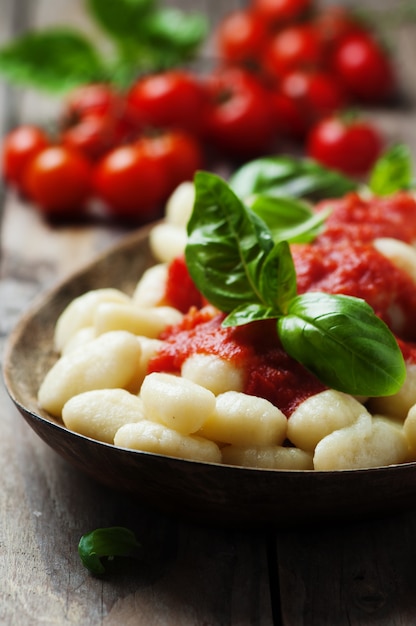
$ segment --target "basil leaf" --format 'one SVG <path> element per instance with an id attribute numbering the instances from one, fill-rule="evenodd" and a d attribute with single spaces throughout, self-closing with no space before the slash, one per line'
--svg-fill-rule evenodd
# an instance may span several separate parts
<path id="1" fill-rule="evenodd" d="M 271 231 L 274 241 L 288 241 L 294 243 L 306 243 L 314 240 L 322 230 L 324 223 L 330 212 L 329 210 L 317 213 L 313 213 L 308 204 L 299 200 L 288 198 L 259 195 L 251 198 L 248 204 L 252 211 L 262 219 Z"/>
<path id="2" fill-rule="evenodd" d="M 111 527 L 107 528 L 100 528 L 82 536 L 78 545 L 78 552 L 84 566 L 97 576 L 105 573 L 105 568 L 102 562 L 102 556 L 111 559 L 115 556 L 127 556 L 131 554 L 140 547 L 133 532 L 125 527 Z"/>
<path id="3" fill-rule="evenodd" d="M 159 51 L 162 59 L 168 57 L 170 65 L 180 62 L 193 55 L 208 33 L 208 24 L 206 18 L 201 14 L 187 14 L 178 9 L 170 8 L 163 8 L 153 12 L 145 19 L 144 26 L 147 40 Z"/>
<path id="4" fill-rule="evenodd" d="M 407 146 L 399 144 L 393 147 L 376 162 L 370 175 L 369 184 L 370 190 L 375 194 L 381 196 L 391 194 L 398 191 L 411 188 L 413 183 L 412 173 L 413 169 L 412 159 L 410 150 Z"/>
<path id="5" fill-rule="evenodd" d="M 30 85 L 50 92 L 63 93 L 80 84 L 102 80 L 106 75 L 106 68 L 102 65 L 98 53 L 88 40 L 76 31 L 64 28 L 55 28 L 39 32 L 30 32 L 0 49 L 0 72 L 13 82 Z"/>
<path id="6" fill-rule="evenodd" d="M 230 312 L 242 304 L 257 302 L 262 304 L 262 298 L 258 286 L 262 262 L 274 244 L 270 233 L 265 224 L 241 202 L 225 182 L 218 176 L 205 172 L 198 172 L 195 176 L 195 200 L 193 212 L 188 224 L 188 239 L 185 254 L 188 270 L 193 280 L 207 300 L 224 312 Z"/>
<path id="7" fill-rule="evenodd" d="M 140 33 L 141 27 L 140 28 L 141 20 L 153 10 L 155 4 L 154 0 L 87 0 L 87 6 L 89 11 L 104 30 L 111 36 L 116 39 L 123 39 L 127 38 L 132 39 L 137 38 Z"/>
<path id="8" fill-rule="evenodd" d="M 371 307 L 363 300 L 347 296 L 310 292 L 296 297 L 289 305 L 288 314 L 278 319 L 278 331 L 283 346 L 287 353 L 300 362 L 328 386 L 354 395 L 373 396 L 388 395 L 396 393 L 404 382 L 406 370 L 402 354 L 394 337 L 386 325 L 375 314 Z"/>
<path id="9" fill-rule="evenodd" d="M 253 160 L 245 164 L 234 173 L 230 179 L 230 185 L 237 195 L 245 200 L 250 198 L 254 194 L 260 194 L 278 197 L 304 197 L 316 200 L 331 197 L 339 197 L 350 191 L 358 188 L 358 184 L 340 173 L 329 169 L 310 159 L 298 159 L 287 156 L 272 156 Z"/>
<path id="10" fill-rule="evenodd" d="M 296 272 L 288 242 L 284 241 L 277 243 L 264 259 L 259 276 L 259 289 L 262 297 L 262 301 L 271 307 L 280 314 L 284 314 L 287 309 L 287 305 L 296 295 Z"/>
<path id="11" fill-rule="evenodd" d="M 268 319 L 275 319 L 278 315 L 275 309 L 257 303 L 252 304 L 244 304 L 234 310 L 223 320 L 222 325 L 223 327 L 227 327 L 244 325 L 248 323 Z"/>

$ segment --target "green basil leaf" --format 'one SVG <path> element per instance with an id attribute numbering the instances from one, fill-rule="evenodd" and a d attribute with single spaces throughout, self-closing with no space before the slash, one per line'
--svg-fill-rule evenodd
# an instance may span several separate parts
<path id="1" fill-rule="evenodd" d="M 336 171 L 327 168 L 310 159 L 299 159 L 287 156 L 272 156 L 253 160 L 245 164 L 234 173 L 230 179 L 230 185 L 237 195 L 244 200 L 248 199 L 254 194 L 260 194 L 279 197 L 304 197 L 316 200 L 331 197 L 339 197 L 350 191 L 358 188 L 357 183 Z"/>
<path id="2" fill-rule="evenodd" d="M 188 14 L 178 9 L 168 7 L 159 9 L 153 12 L 145 19 L 144 26 L 147 40 L 160 51 L 161 56 L 166 55 L 171 58 L 172 65 L 174 60 L 181 61 L 194 54 L 199 46 L 205 38 L 208 32 L 208 22 L 204 15 L 200 14 Z"/>
<path id="3" fill-rule="evenodd" d="M 195 176 L 195 188 L 196 194 L 193 212 L 188 224 L 188 239 L 185 251 L 186 260 L 189 272 L 193 280 L 207 300 L 224 312 L 230 312 L 242 304 L 257 302 L 263 303 L 258 285 L 262 262 L 274 244 L 270 233 L 265 224 L 241 202 L 225 182 L 218 176 L 205 172 L 198 172 Z"/>
<path id="4" fill-rule="evenodd" d="M 109 527 L 107 528 L 100 528 L 82 536 L 78 545 L 78 552 L 82 562 L 93 574 L 98 575 L 105 573 L 105 568 L 102 562 L 102 557 L 112 558 L 115 556 L 128 556 L 135 552 L 140 546 L 133 532 L 125 527 Z"/>
<path id="5" fill-rule="evenodd" d="M 65 92 L 80 84 L 102 80 L 106 75 L 106 69 L 102 64 L 98 53 L 89 41 L 76 31 L 64 28 L 55 28 L 39 32 L 30 32 L 8 44 L 0 49 L 0 72 L 14 83 L 27 84 L 46 91 L 61 93 Z"/>
<path id="6" fill-rule="evenodd" d="M 347 296 L 310 292 L 296 297 L 289 305 L 288 314 L 278 319 L 278 331 L 283 346 L 287 353 L 300 362 L 328 386 L 354 395 L 373 396 L 388 395 L 396 393 L 404 382 L 406 370 L 402 354 L 394 337 L 386 325 L 375 314 L 371 307 L 363 300 Z"/>
<path id="7" fill-rule="evenodd" d="M 133 39 L 139 37 L 141 30 L 141 22 L 154 8 L 155 3 L 154 0 L 87 0 L 87 6 L 89 11 L 98 23 L 109 35 L 116 39 Z"/>
<path id="8" fill-rule="evenodd" d="M 271 307 L 276 312 L 280 314 L 286 313 L 288 303 L 296 296 L 296 272 L 289 246 L 288 241 L 283 241 L 277 243 L 264 259 L 259 276 L 259 288 L 263 302 Z"/>
<path id="9" fill-rule="evenodd" d="M 313 213 L 308 204 L 296 199 L 258 195 L 252 197 L 248 204 L 252 211 L 262 219 L 271 231 L 274 241 L 288 241 L 292 243 L 306 243 L 314 240 L 318 234 L 322 231 L 324 223 L 331 210 L 322 211 L 318 213 Z"/>
<path id="10" fill-rule="evenodd" d="M 241 305 L 229 313 L 222 323 L 222 327 L 227 327 L 244 325 L 248 323 L 268 319 L 275 319 L 278 315 L 275 309 L 258 303 L 252 303 L 254 304 Z"/>
<path id="11" fill-rule="evenodd" d="M 393 147 L 376 162 L 370 175 L 369 184 L 370 190 L 375 194 L 381 196 L 391 194 L 398 191 L 411 188 L 413 183 L 413 167 L 410 149 L 406 146 L 401 144 Z"/>

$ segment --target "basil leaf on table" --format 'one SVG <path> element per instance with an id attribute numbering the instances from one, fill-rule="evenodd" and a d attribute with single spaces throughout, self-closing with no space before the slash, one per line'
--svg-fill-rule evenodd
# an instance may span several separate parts
<path id="1" fill-rule="evenodd" d="M 399 390 L 405 379 L 406 369 L 402 353 L 392 333 L 364 300 L 347 296 L 318 293 L 296 294 L 296 273 L 288 241 L 274 241 L 268 225 L 240 200 L 224 180 L 213 174 L 198 172 L 195 177 L 196 198 L 192 215 L 188 223 L 188 241 L 185 251 L 187 266 L 194 283 L 211 304 L 227 314 L 223 326 L 236 326 L 264 319 L 276 319 L 278 334 L 287 353 L 311 371 L 326 385 L 353 395 L 376 396 L 393 394 Z"/>
<path id="2" fill-rule="evenodd" d="M 87 6 L 91 14 L 102 28 L 112 37 L 116 39 L 130 38 L 137 37 L 140 29 L 141 20 L 154 9 L 155 0 L 116 0 L 87 0 Z"/>
<path id="3" fill-rule="evenodd" d="M 278 197 L 309 198 L 316 200 L 332 197 L 340 197 L 351 191 L 358 189 L 358 184 L 354 181 L 340 173 L 325 167 L 310 159 L 299 159 L 288 156 L 272 156 L 253 160 L 240 167 L 231 177 L 229 183 L 237 195 L 245 201 L 254 195 L 262 195 Z"/>
<path id="4" fill-rule="evenodd" d="M 283 346 L 288 353 L 316 375 L 323 382 L 330 387 L 343 391 L 347 389 L 350 394 L 367 396 L 388 395 L 396 392 L 404 382 L 406 371 L 403 359 L 396 340 L 382 320 L 375 316 L 372 308 L 363 300 L 349 296 L 310 292 L 294 298 L 290 304 L 287 315 L 278 319 L 279 336 Z"/>
<path id="5" fill-rule="evenodd" d="M 369 188 L 374 194 L 382 196 L 391 194 L 398 191 L 411 188 L 414 185 L 413 180 L 413 165 L 410 151 L 408 147 L 401 144 L 392 147 L 392 148 L 378 159 L 374 166 L 370 175 L 369 184 Z"/>
<path id="6" fill-rule="evenodd" d="M 0 72 L 13 82 L 30 85 L 50 92 L 63 93 L 80 84 L 102 80 L 106 77 L 107 69 L 100 60 L 98 52 L 86 38 L 76 31 L 65 28 L 56 28 L 38 32 L 29 32 L 16 40 L 0 49 Z"/>
<path id="7" fill-rule="evenodd" d="M 112 559 L 116 556 L 128 556 L 133 554 L 140 546 L 133 532 L 125 527 L 109 527 L 107 528 L 99 528 L 82 536 L 78 545 L 78 552 L 84 566 L 95 575 L 100 575 L 105 573 L 105 568 L 102 562 L 102 558 Z"/>

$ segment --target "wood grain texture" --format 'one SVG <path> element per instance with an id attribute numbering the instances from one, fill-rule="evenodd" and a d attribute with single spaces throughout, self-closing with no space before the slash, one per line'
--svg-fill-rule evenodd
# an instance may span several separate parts
<path id="1" fill-rule="evenodd" d="M 412 626 L 416 623 L 415 550 L 416 515 L 410 513 L 365 523 L 309 527 L 304 530 L 255 533 L 214 528 L 182 522 L 159 513 L 119 493 L 96 483 L 65 462 L 26 425 L 0 382 L 0 624 L 7 626 L 81 625 L 176 626 Z M 0 305 L 0 353 L 19 316 L 40 292 L 85 263 L 124 235 L 123 229 L 99 223 L 52 228 L 12 194 L 7 193 L 1 230 Z M 406 141 L 416 158 L 416 125 L 415 24 L 407 23 L 393 39 L 405 93 L 403 108 L 371 111 L 391 141 Z M 143 546 L 139 559 L 115 562 L 113 572 L 103 579 L 92 578 L 81 564 L 76 550 L 80 536 L 93 528 L 121 524 L 133 529 Z M 32 23 L 42 26 L 60 21 L 85 25 L 81 0 L 0 0 L 0 41 Z M 0 85 L 0 133 L 16 118 L 32 121 L 45 120 L 57 107 L 56 100 L 30 92 L 11 92 Z M 205 0 L 172 0 L 171 4 L 209 12 L 214 23 L 226 10 L 245 3 L 241 1 Z M 373 0 L 349 5 L 396 8 L 396 0 Z M 210 43 L 204 53 L 211 54 Z"/>

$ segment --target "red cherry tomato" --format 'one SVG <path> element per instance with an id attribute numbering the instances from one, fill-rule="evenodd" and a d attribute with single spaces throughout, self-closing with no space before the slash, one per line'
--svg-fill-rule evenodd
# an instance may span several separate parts
<path id="1" fill-rule="evenodd" d="M 168 131 L 154 136 L 141 138 L 136 144 L 152 159 L 160 163 L 165 173 L 165 191 L 163 195 L 165 198 L 182 182 L 192 180 L 194 175 L 197 170 L 202 168 L 204 160 L 203 151 L 198 140 L 195 137 L 184 131 Z"/>
<path id="2" fill-rule="evenodd" d="M 314 16 L 311 22 L 328 53 L 332 53 L 335 46 L 346 36 L 351 34 L 364 32 L 365 28 L 363 24 L 346 8 L 341 6 L 330 6 L 326 7 L 322 7 Z"/>
<path id="3" fill-rule="evenodd" d="M 243 69 L 232 67 L 220 70 L 208 78 L 206 86 L 210 97 L 210 105 L 204 117 L 205 132 L 207 139 L 218 149 L 228 155 L 240 160 L 260 154 L 269 150 L 274 136 L 274 116 L 269 92 L 265 88 L 260 81 Z"/>
<path id="4" fill-rule="evenodd" d="M 160 203 L 166 193 L 166 173 L 162 163 L 152 158 L 139 145 L 127 145 L 116 148 L 103 157 L 97 164 L 94 175 L 94 188 L 97 196 L 105 203 L 110 214 L 120 218 L 143 222 L 152 220 L 157 216 Z"/>
<path id="5" fill-rule="evenodd" d="M 24 192 L 24 178 L 25 172 L 30 162 L 35 156 L 49 145 L 49 139 L 45 132 L 36 126 L 26 125 L 18 127 L 10 132 L 5 138 L 2 149 L 3 175 L 7 182 L 15 185 L 19 190 Z"/>
<path id="6" fill-rule="evenodd" d="M 220 23 L 217 29 L 216 38 L 218 50 L 221 58 L 229 62 L 236 63 L 251 63 L 259 58 L 263 47 L 266 35 L 266 29 L 265 22 L 258 17 L 253 11 L 241 9 L 227 14 Z"/>
<path id="7" fill-rule="evenodd" d="M 312 5 L 311 0 L 253 0 L 252 3 L 253 9 L 268 22 L 277 23 L 291 22 L 295 21 L 305 14 Z"/>
<path id="8" fill-rule="evenodd" d="M 310 26 L 306 24 L 290 26 L 277 32 L 268 42 L 264 49 L 263 62 L 264 67 L 271 76 L 279 79 L 288 72 L 297 69 L 307 69 L 319 67 L 322 61 L 322 56 L 323 50 L 321 42 L 315 30 Z"/>
<path id="9" fill-rule="evenodd" d="M 276 123 L 281 132 L 302 139 L 311 126 L 321 119 L 345 107 L 346 101 L 344 92 L 336 78 L 324 71 L 310 71 L 296 70 L 285 75 L 282 79 L 278 90 L 273 99 L 276 115 Z"/>
<path id="10" fill-rule="evenodd" d="M 64 116 L 67 123 L 70 124 L 75 123 L 84 117 L 92 115 L 104 116 L 113 113 L 120 108 L 121 97 L 116 92 L 110 85 L 103 83 L 91 84 L 83 85 L 73 90 L 69 95 L 65 103 L 65 109 Z"/>
<path id="11" fill-rule="evenodd" d="M 136 138 L 139 132 L 139 127 L 133 124 L 127 119 L 105 115 L 90 114 L 84 117 L 77 123 L 64 130 L 60 139 L 63 144 L 73 149 L 79 150 L 86 157 L 92 161 L 96 161 L 118 145 L 132 140 Z"/>
<path id="12" fill-rule="evenodd" d="M 197 78 L 190 73 L 178 70 L 174 70 L 146 76 L 138 80 L 132 87 L 127 97 L 128 103 L 142 121 L 145 126 L 160 128 L 177 128 L 195 132 L 199 131 L 201 114 L 205 101 L 205 93 Z"/>
<path id="13" fill-rule="evenodd" d="M 369 33 L 355 33 L 344 38 L 339 44 L 334 52 L 333 63 L 334 70 L 353 96 L 362 101 L 375 103 L 384 100 L 391 95 L 394 89 L 394 74 L 390 59 L 375 39 Z"/>
<path id="14" fill-rule="evenodd" d="M 25 177 L 25 183 L 30 197 L 37 205 L 40 211 L 48 215 L 57 217 L 62 216 L 81 214 L 89 196 L 92 170 L 89 162 L 79 153 L 62 146 L 51 146 L 41 152 L 32 160 L 27 169 Z"/>
<path id="15" fill-rule="evenodd" d="M 367 121 L 354 120 L 349 122 L 340 118 L 332 117 L 321 121 L 310 132 L 307 142 L 307 154 L 312 158 L 327 166 L 341 171 L 348 175 L 359 176 L 366 174 L 371 168 L 381 153 L 383 145 L 382 137 L 377 129 Z"/>

